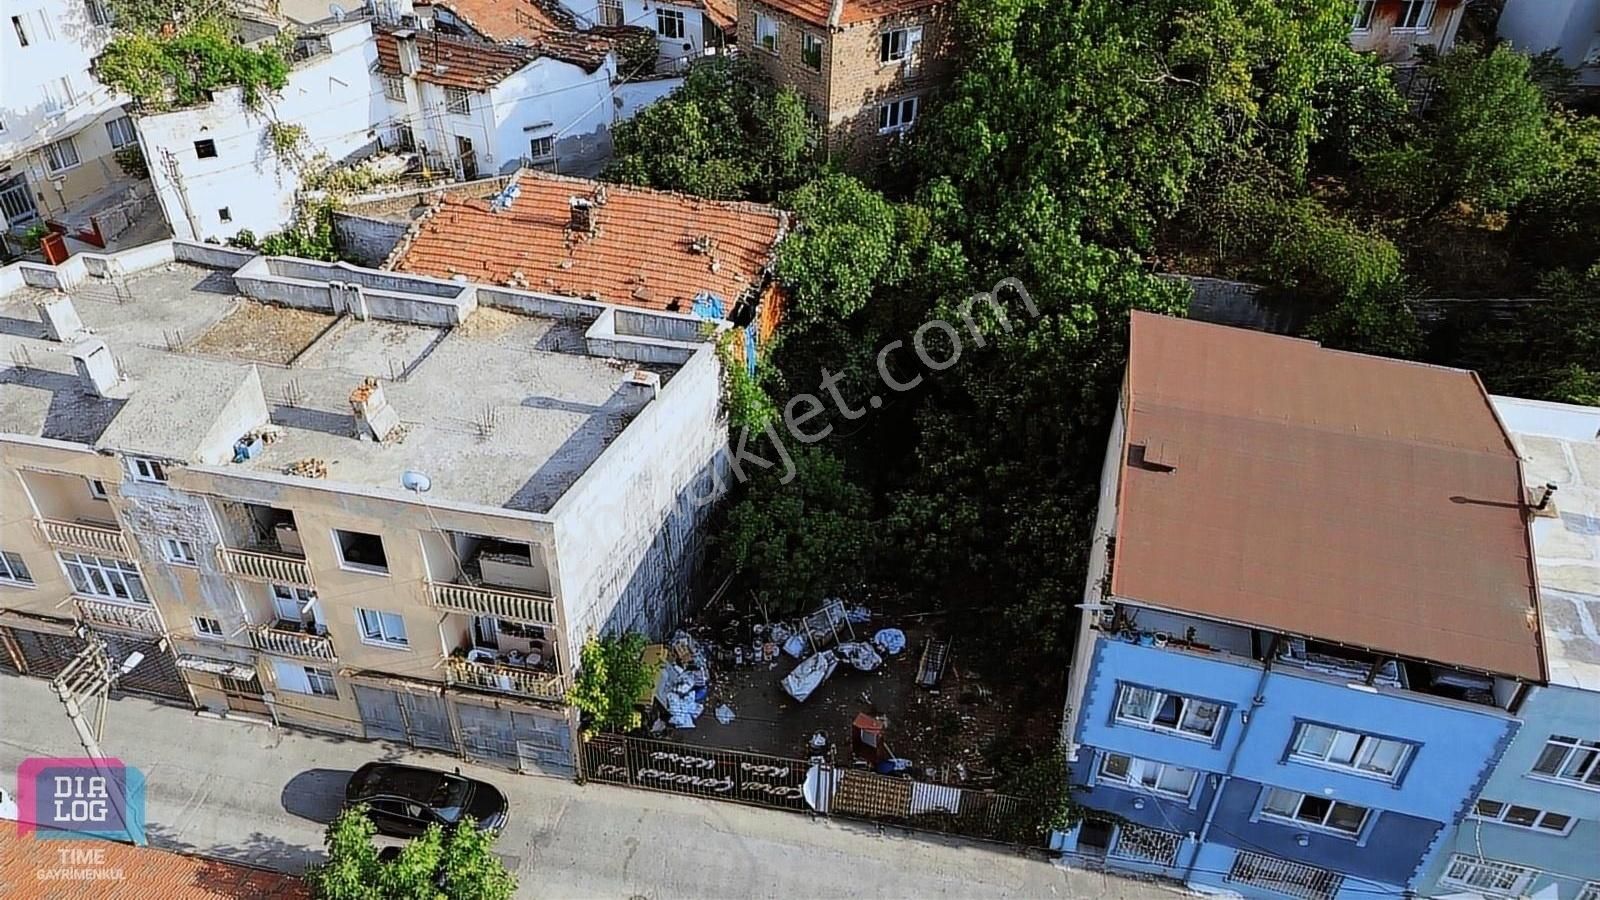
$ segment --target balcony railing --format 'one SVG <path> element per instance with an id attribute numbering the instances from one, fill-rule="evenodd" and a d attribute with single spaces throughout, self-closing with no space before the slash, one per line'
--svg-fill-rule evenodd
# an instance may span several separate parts
<path id="1" fill-rule="evenodd" d="M 75 595 L 75 602 L 79 619 L 88 625 L 105 626 L 156 636 L 163 635 L 163 627 L 158 613 L 151 606 L 98 599 Z"/>
<path id="2" fill-rule="evenodd" d="M 219 547 L 219 556 L 224 569 L 234 575 L 246 578 L 305 586 L 312 585 L 309 565 L 304 559 L 276 553 L 225 547 Z"/>
<path id="3" fill-rule="evenodd" d="M 551 598 L 518 591 L 451 583 L 429 582 L 430 595 L 435 606 L 447 610 L 509 619 L 554 627 L 556 623 L 554 603 Z"/>
<path id="4" fill-rule="evenodd" d="M 562 675 L 537 671 L 521 667 L 471 661 L 458 657 L 449 657 L 447 661 L 447 675 L 450 683 L 553 701 L 563 701 L 566 691 L 565 681 Z"/>
<path id="5" fill-rule="evenodd" d="M 336 661 L 336 656 L 331 639 L 326 636 L 286 630 L 269 625 L 259 625 L 251 631 L 252 642 L 256 649 L 278 655 L 329 661 Z"/>
<path id="6" fill-rule="evenodd" d="M 130 557 L 128 545 L 119 527 L 80 522 L 69 522 L 51 519 L 42 519 L 37 523 L 46 541 L 55 545 L 104 554 L 126 559 Z"/>

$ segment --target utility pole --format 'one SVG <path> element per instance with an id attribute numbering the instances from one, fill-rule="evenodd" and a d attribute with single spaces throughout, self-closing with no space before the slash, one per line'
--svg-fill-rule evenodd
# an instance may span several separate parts
<path id="1" fill-rule="evenodd" d="M 192 210 L 176 157 L 170 149 L 162 148 L 161 152 L 162 156 L 161 163 L 170 180 L 177 195 L 191 231 L 191 240 L 200 240 L 198 223 Z"/>
<path id="2" fill-rule="evenodd" d="M 133 670 L 143 659 L 143 653 L 134 652 L 118 667 L 114 668 L 107 654 L 105 641 L 91 632 L 86 635 L 86 645 L 51 682 L 51 686 L 63 704 L 88 758 L 97 760 L 106 758 L 98 743 L 102 734 L 110 687 L 119 677 Z M 93 723 L 83 707 L 94 700 Z"/>

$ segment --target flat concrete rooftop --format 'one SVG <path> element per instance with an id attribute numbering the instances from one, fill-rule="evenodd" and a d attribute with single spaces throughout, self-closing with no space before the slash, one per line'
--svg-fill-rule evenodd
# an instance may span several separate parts
<path id="1" fill-rule="evenodd" d="M 179 262 L 127 275 L 119 284 L 95 280 L 66 293 L 86 327 L 106 344 L 126 379 L 106 399 L 92 395 L 78 377 L 66 344 L 48 340 L 35 303 L 64 293 L 29 287 L 0 296 L 0 431 L 177 458 L 219 427 L 218 397 L 246 382 L 254 366 L 271 423 L 283 429 L 256 459 L 222 467 L 283 473 L 294 463 L 319 459 L 330 482 L 398 490 L 404 470 L 422 471 L 433 481 L 430 498 L 545 513 L 650 399 L 649 391 L 627 382 L 634 369 L 646 368 L 669 380 L 677 365 L 625 362 L 586 353 L 583 323 L 480 307 L 454 328 L 358 319 L 259 303 L 238 294 L 231 273 Z M 367 377 L 376 378 L 403 424 L 387 443 L 359 439 L 349 396 Z"/>

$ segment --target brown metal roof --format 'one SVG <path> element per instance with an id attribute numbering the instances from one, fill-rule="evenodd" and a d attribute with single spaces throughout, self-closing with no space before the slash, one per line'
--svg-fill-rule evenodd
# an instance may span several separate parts
<path id="1" fill-rule="evenodd" d="M 1324 349 L 1314 342 L 1136 312 L 1132 316 L 1127 387 L 1128 410 L 1111 589 L 1117 597 L 1414 658 L 1536 680 L 1545 677 L 1530 540 L 1525 526 L 1519 460 L 1475 373 Z"/>

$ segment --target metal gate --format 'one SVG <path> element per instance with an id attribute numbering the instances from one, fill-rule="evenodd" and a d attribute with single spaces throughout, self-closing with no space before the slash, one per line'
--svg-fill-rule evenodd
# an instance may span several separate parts
<path id="1" fill-rule="evenodd" d="M 391 690 L 357 684 L 353 687 L 366 738 L 392 740 L 406 743 L 410 746 L 458 752 L 445 701 L 439 694 Z"/>
<path id="2" fill-rule="evenodd" d="M 20 173 L 0 184 L 0 211 L 8 227 L 13 227 L 31 222 L 38 218 L 25 173 Z"/>
<path id="3" fill-rule="evenodd" d="M 727 750 L 714 750 L 674 743 L 616 735 L 597 735 L 584 742 L 584 769 L 588 780 L 799 811 L 809 810 L 805 792 L 806 779 L 814 764 L 804 760 Z"/>
<path id="4" fill-rule="evenodd" d="M 109 633 L 98 633 L 106 644 L 106 652 L 114 663 L 120 663 L 136 651 L 144 656 L 139 665 L 116 680 L 116 691 L 149 695 L 190 704 L 192 699 L 173 657 L 159 642 Z M 12 628 L 11 633 L 22 656 L 26 674 L 47 679 L 55 678 L 72 659 L 84 650 L 86 642 L 75 635 L 64 635 Z"/>
<path id="5" fill-rule="evenodd" d="M 566 717 L 556 714 L 542 715 L 526 710 L 497 708 L 457 702 L 456 709 L 460 724 L 464 754 L 470 759 L 502 766 L 524 772 L 570 778 L 575 774 L 575 764 L 571 747 L 570 729 Z"/>

